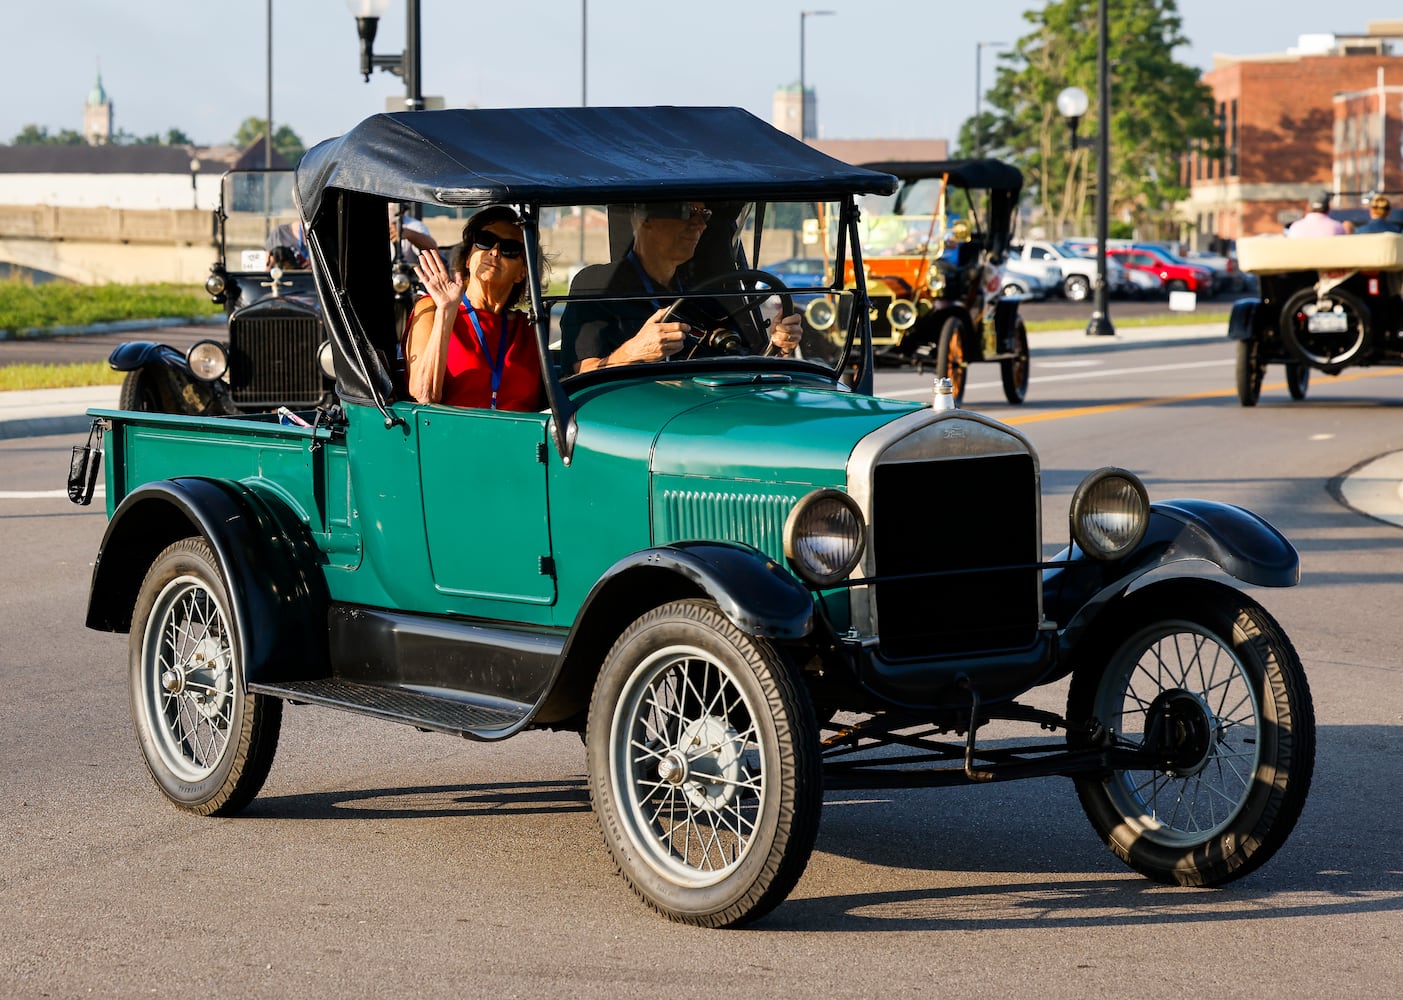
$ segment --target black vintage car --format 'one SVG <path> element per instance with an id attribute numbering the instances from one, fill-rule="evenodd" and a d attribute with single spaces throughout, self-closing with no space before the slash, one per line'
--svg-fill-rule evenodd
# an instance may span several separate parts
<path id="1" fill-rule="evenodd" d="M 1238 299 L 1230 318 L 1228 336 L 1237 342 L 1237 392 L 1243 407 L 1257 404 L 1268 365 L 1284 364 L 1288 394 L 1296 401 L 1305 399 L 1312 369 L 1333 377 L 1348 367 L 1403 364 L 1403 235 L 1392 233 L 1366 233 L 1336 236 L 1287 238 L 1279 236 L 1258 236 L 1237 241 L 1239 269 L 1259 277 L 1260 296 Z"/>
<path id="2" fill-rule="evenodd" d="M 226 337 L 198 342 L 184 355 L 167 344 L 131 341 L 117 346 L 108 360 L 113 369 L 127 372 L 119 398 L 123 409 L 202 415 L 268 411 L 284 405 L 294 409 L 314 407 L 331 402 L 334 380 L 329 343 L 293 197 L 292 170 L 243 170 L 227 172 L 222 181 L 220 207 L 213 215 L 218 256 L 205 285 L 214 302 L 225 306 Z M 400 293 L 410 286 L 407 267 L 393 273 Z"/>
<path id="3" fill-rule="evenodd" d="M 1009 251 L 1023 174 L 1013 165 L 994 159 L 940 161 L 886 161 L 864 164 L 865 168 L 895 175 L 901 182 L 895 194 L 865 197 L 862 207 L 862 251 L 870 298 L 874 349 L 878 358 L 928 368 L 951 381 L 956 401 L 962 401 L 969 363 L 999 362 L 1006 401 L 1019 405 L 1026 395 L 1030 370 L 1027 332 L 1019 313 L 1019 300 L 1003 296 L 999 268 Z M 822 305 L 809 308 L 811 322 L 824 312 Z M 851 281 L 853 264 L 849 263 L 846 278 Z"/>

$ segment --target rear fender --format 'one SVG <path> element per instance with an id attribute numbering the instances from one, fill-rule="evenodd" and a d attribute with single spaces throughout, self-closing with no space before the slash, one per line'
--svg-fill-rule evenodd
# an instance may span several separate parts
<path id="1" fill-rule="evenodd" d="M 1231 576 L 1248 584 L 1270 587 L 1290 587 L 1300 582 L 1299 554 L 1285 536 L 1259 515 L 1238 506 L 1200 499 L 1176 499 L 1151 504 L 1150 521 L 1144 539 L 1130 555 L 1110 563 L 1092 560 L 1079 549 L 1063 550 L 1052 561 L 1072 563 L 1044 575 L 1044 605 L 1046 614 L 1053 620 L 1064 624 L 1069 641 L 1141 577 L 1179 562 L 1209 561 Z"/>
<path id="2" fill-rule="evenodd" d="M 125 497 L 111 518 L 95 562 L 86 625 L 95 630 L 129 632 L 132 626 L 131 615 L 145 574 L 159 552 L 181 538 L 203 536 L 213 550 L 233 606 L 229 610 L 244 655 L 245 681 L 299 680 L 325 676 L 328 671 L 326 612 L 328 600 L 319 567 L 320 554 L 303 525 L 275 496 L 263 495 L 239 483 L 195 478 L 182 478 L 146 484 Z"/>
<path id="3" fill-rule="evenodd" d="M 1245 297 L 1237 300 L 1233 305 L 1229 320 L 1227 336 L 1229 340 L 1244 341 L 1253 339 L 1257 334 L 1257 318 L 1262 301 L 1257 298 Z"/>

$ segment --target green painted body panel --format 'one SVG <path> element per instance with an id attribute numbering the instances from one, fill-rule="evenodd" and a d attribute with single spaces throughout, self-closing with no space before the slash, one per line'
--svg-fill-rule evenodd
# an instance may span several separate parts
<path id="1" fill-rule="evenodd" d="M 514 413 L 403 403 L 392 407 L 405 424 L 388 429 L 375 408 L 347 405 L 344 436 L 278 424 L 270 418 L 197 418 L 115 412 L 107 466 L 109 514 L 127 491 L 145 482 L 188 475 L 237 480 L 281 499 L 311 530 L 327 559 L 322 567 L 331 599 L 354 604 L 563 628 L 572 625 L 587 594 L 616 561 L 650 546 L 688 540 L 746 542 L 783 565 L 782 527 L 794 503 L 813 488 L 846 486 L 846 464 L 856 442 L 889 421 L 920 408 L 918 404 L 861 396 L 803 377 L 762 381 L 731 376 L 606 382 L 577 393 L 577 437 L 568 465 L 550 442 L 548 413 Z"/>

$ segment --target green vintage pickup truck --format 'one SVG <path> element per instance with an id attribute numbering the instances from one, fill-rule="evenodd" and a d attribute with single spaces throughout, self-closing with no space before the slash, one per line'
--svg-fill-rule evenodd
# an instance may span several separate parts
<path id="1" fill-rule="evenodd" d="M 1094 829 L 1130 867 L 1168 884 L 1219 885 L 1257 868 L 1284 843 L 1307 798 L 1315 751 L 1311 697 L 1298 655 L 1270 614 L 1229 582 L 1290 587 L 1300 574 L 1295 548 L 1262 518 L 1237 507 L 1191 498 L 1152 503 L 1135 475 L 1114 467 L 1089 473 L 1071 500 L 1065 549 L 1044 559 L 1038 454 L 1018 431 L 953 405 L 948 391 L 925 404 L 872 396 L 873 352 L 858 223 L 859 197 L 894 191 L 894 177 L 837 162 L 734 108 L 450 110 L 381 115 L 310 151 L 297 171 L 298 199 L 336 364 L 336 402 L 295 414 L 307 427 L 256 414 L 207 417 L 101 410 L 109 525 L 94 569 L 87 625 L 130 634 L 130 698 L 142 754 L 160 792 L 196 814 L 235 814 L 257 794 L 273 762 L 284 705 L 321 705 L 486 742 L 544 726 L 583 735 L 592 805 L 621 875 L 645 903 L 670 919 L 707 926 L 741 925 L 779 905 L 806 869 L 826 789 L 937 786 L 1051 775 L 1071 777 Z M 407 394 L 385 256 L 387 200 L 461 213 L 508 203 L 523 217 L 529 316 L 548 404 L 538 413 L 419 404 Z M 672 359 L 575 373 L 564 309 L 629 305 L 720 315 Z M 632 226 L 652 208 L 682 202 L 707 226 L 677 288 L 627 293 L 585 281 L 549 283 L 546 264 L 566 253 L 604 267 L 628 259 Z M 830 299 L 848 327 L 838 357 L 777 356 L 766 334 L 798 295 Z M 854 279 L 790 290 L 763 266 L 803 248 L 814 219 L 836 220 L 835 257 L 820 272 Z M 1028 690 L 1071 675 L 1065 716 L 1018 701 Z M 1047 741 L 980 737 L 991 722 L 1063 735 Z"/>

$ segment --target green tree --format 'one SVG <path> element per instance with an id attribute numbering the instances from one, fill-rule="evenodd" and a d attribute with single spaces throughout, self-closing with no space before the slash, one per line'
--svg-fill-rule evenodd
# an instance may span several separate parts
<path id="1" fill-rule="evenodd" d="M 1111 167 L 1110 218 L 1129 222 L 1143 232 L 1156 232 L 1172 224 L 1173 204 L 1188 194 L 1180 182 L 1180 160 L 1191 147 L 1221 155 L 1220 139 L 1210 91 L 1196 69 L 1173 61 L 1172 50 L 1186 42 L 1175 0 L 1050 0 L 1044 8 L 1024 12 L 1034 29 L 1000 57 L 996 83 L 985 99 L 983 136 L 986 153 L 1012 160 L 1024 170 L 1026 188 L 1036 200 L 1036 212 L 1054 232 L 1088 228 L 1096 195 L 1094 150 L 1087 148 L 1072 149 L 1067 125 L 1055 108 L 1056 96 L 1065 86 L 1080 86 L 1093 101 L 1079 128 L 1081 137 L 1095 136 L 1100 112 L 1097 106 L 1097 3 L 1108 3 L 1108 58 L 1111 69 L 1110 155 Z M 973 149 L 974 125 L 972 118 L 960 129 L 960 150 Z"/>
<path id="2" fill-rule="evenodd" d="M 272 146 L 290 165 L 296 165 L 306 150 L 299 136 L 286 124 L 277 128 L 273 135 Z M 264 134 L 267 127 L 266 119 L 251 117 L 244 120 L 239 127 L 234 138 L 234 145 L 240 148 L 245 148 Z"/>
<path id="3" fill-rule="evenodd" d="M 66 129 L 51 135 L 45 127 L 33 124 L 27 124 L 11 141 L 11 145 L 82 145 L 85 141 L 81 134 L 72 130 Z"/>

